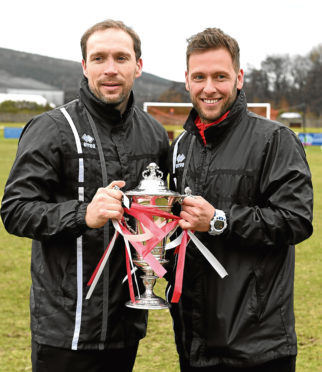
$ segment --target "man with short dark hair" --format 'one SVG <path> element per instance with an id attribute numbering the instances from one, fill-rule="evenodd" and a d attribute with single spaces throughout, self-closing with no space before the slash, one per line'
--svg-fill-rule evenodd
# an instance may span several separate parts
<path id="1" fill-rule="evenodd" d="M 313 198 L 311 176 L 302 144 L 289 128 L 248 111 L 245 94 L 242 89 L 244 72 L 240 67 L 238 42 L 217 28 L 209 28 L 188 39 L 187 56 L 186 86 L 194 106 L 184 126 L 185 131 L 172 143 L 171 160 L 171 186 L 183 194 L 188 185 L 193 196 L 186 197 L 182 204 L 180 225 L 182 229 L 190 229 L 221 263 L 229 274 L 222 280 L 209 263 L 192 244 L 188 245 L 186 253 L 182 293 L 179 303 L 171 306 L 177 348 L 180 358 L 181 371 L 221 372 L 228 371 L 294 372 L 297 346 L 294 324 L 293 297 L 295 245 L 312 235 L 312 214 Z M 170 279 L 167 291 L 170 301 L 175 281 L 175 275 Z M 169 254 L 175 267 L 175 256 Z"/>
<path id="2" fill-rule="evenodd" d="M 109 370 L 132 371 L 139 342 L 146 335 L 147 311 L 127 308 L 124 303 L 129 299 L 128 285 L 121 283 L 126 274 L 125 247 L 122 238 L 117 239 L 101 278 L 89 300 L 85 299 L 88 289 L 86 285 L 114 233 L 110 219 L 120 220 L 123 214 L 122 195 L 114 186 L 122 187 L 126 190 L 136 188 L 146 167 L 150 162 L 156 162 L 166 176 L 166 161 L 169 143 L 166 131 L 158 122 L 135 105 L 132 90 L 134 80 L 142 74 L 142 64 L 140 39 L 134 31 L 119 21 L 107 20 L 93 26 L 84 35 L 81 42 L 83 57 L 82 63 L 84 76 L 81 85 L 79 98 L 47 113 L 37 116 L 27 124 L 20 139 L 16 158 L 7 182 L 2 203 L 1 215 L 6 229 L 13 234 L 33 239 L 31 268 L 32 282 L 30 303 L 32 342 L 32 363 L 34 372 L 100 372 Z M 143 291 L 142 281 L 138 277 L 139 285 Z"/>

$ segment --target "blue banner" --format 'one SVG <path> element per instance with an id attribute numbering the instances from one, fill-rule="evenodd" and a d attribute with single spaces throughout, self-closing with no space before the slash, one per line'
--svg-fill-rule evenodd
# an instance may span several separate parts
<path id="1" fill-rule="evenodd" d="M 301 141 L 303 144 L 304 145 L 315 145 L 322 146 L 322 133 L 299 133 L 298 136 Z"/>
<path id="2" fill-rule="evenodd" d="M 4 138 L 11 138 L 18 139 L 20 136 L 23 129 L 22 127 L 5 127 L 4 130 Z"/>

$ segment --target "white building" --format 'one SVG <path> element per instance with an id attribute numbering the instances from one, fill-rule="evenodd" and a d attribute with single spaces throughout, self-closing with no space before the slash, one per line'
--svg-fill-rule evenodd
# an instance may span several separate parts
<path id="1" fill-rule="evenodd" d="M 37 94 L 29 94 L 11 93 L 0 93 L 0 103 L 7 101 L 12 101 L 16 102 L 21 101 L 34 102 L 40 105 L 46 105 L 48 102 L 46 98 L 41 95 Z"/>
<path id="2" fill-rule="evenodd" d="M 41 96 L 45 99 L 47 103 L 53 106 L 59 106 L 63 104 L 64 102 L 64 92 L 59 90 L 47 90 L 25 89 L 16 89 L 8 88 L 6 90 L 8 94 L 20 95 L 24 95 L 29 96 L 31 99 L 33 95 L 38 97 Z"/>

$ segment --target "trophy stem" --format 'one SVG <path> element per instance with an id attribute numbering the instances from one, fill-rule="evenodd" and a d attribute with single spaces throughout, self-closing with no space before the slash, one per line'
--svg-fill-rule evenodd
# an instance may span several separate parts
<path id="1" fill-rule="evenodd" d="M 153 291 L 153 289 L 155 285 L 157 277 L 153 275 L 145 275 L 141 277 L 146 290 L 144 294 L 143 293 L 143 297 L 148 298 L 156 297 Z"/>
<path id="2" fill-rule="evenodd" d="M 126 304 L 127 307 L 138 309 L 148 309 L 152 310 L 157 309 L 166 309 L 170 307 L 169 303 L 163 299 L 155 295 L 153 291 L 154 286 L 158 277 L 154 275 L 145 275 L 141 276 L 143 283 L 145 287 L 145 291 L 141 297 L 135 297 L 135 303 L 128 301 Z"/>

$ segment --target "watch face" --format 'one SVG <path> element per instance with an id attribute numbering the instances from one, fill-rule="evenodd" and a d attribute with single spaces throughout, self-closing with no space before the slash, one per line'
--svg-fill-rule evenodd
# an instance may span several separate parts
<path id="1" fill-rule="evenodd" d="M 220 230 L 224 228 L 224 221 L 220 220 L 216 219 L 218 220 L 215 220 L 214 224 L 214 228 L 217 230 Z"/>

